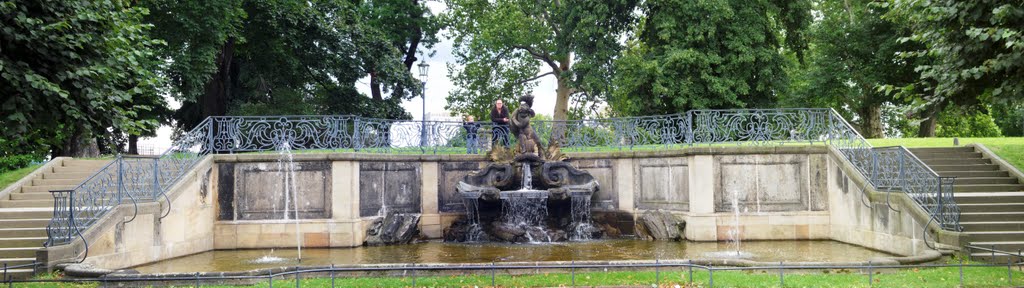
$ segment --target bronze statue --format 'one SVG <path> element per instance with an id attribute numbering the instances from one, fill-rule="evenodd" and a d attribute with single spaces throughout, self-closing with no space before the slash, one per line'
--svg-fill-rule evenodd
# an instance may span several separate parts
<path id="1" fill-rule="evenodd" d="M 520 97 L 520 105 L 512 114 L 510 127 L 518 142 L 518 152 L 515 157 L 515 161 L 528 161 L 537 162 L 544 160 L 544 149 L 540 140 L 530 123 L 531 118 L 536 115 L 532 108 L 534 96 L 528 94 Z"/>

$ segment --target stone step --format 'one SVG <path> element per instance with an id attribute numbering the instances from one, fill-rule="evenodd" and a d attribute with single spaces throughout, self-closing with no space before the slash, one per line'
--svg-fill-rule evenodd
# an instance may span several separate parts
<path id="1" fill-rule="evenodd" d="M 991 192 L 977 192 L 973 193 L 954 193 L 954 201 L 959 204 L 990 203 L 1020 203 L 1024 202 L 1024 193 L 1012 192 L 995 193 Z"/>
<path id="2" fill-rule="evenodd" d="M 43 179 L 78 179 L 80 182 L 85 180 L 89 177 L 95 173 L 93 172 L 79 172 L 59 173 L 47 172 L 42 175 Z"/>
<path id="3" fill-rule="evenodd" d="M 54 173 L 87 173 L 92 174 L 99 170 L 99 167 L 85 167 L 63 166 L 57 166 L 52 169 Z"/>
<path id="4" fill-rule="evenodd" d="M 971 212 L 967 213 L 961 213 L 960 218 L 960 222 L 984 222 L 1007 221 L 1024 221 L 1024 212 Z"/>
<path id="5" fill-rule="evenodd" d="M 932 170 L 937 172 L 944 171 L 998 171 L 1000 166 L 994 165 L 989 165 L 979 164 L 977 165 L 928 165 Z"/>
<path id="6" fill-rule="evenodd" d="M 0 219 L 50 219 L 53 215 L 53 211 L 52 206 L 48 208 L 22 208 L 0 209 Z M 0 226 L 1 229 L 4 226 Z"/>
<path id="7" fill-rule="evenodd" d="M 1004 177 L 974 177 L 970 178 L 957 178 L 954 183 L 954 185 L 962 185 L 985 184 L 1019 184 L 1018 180 L 1016 178 Z"/>
<path id="8" fill-rule="evenodd" d="M 48 200 L 0 200 L 0 208 L 37 208 L 54 207 L 54 199 Z"/>
<path id="9" fill-rule="evenodd" d="M 975 231 L 1024 231 L 1024 221 L 993 221 L 991 222 L 960 222 L 961 226 L 963 226 L 964 230 L 968 232 Z"/>
<path id="10" fill-rule="evenodd" d="M 97 167 L 101 167 L 106 165 L 113 161 L 113 159 L 95 159 L 97 160 L 89 159 L 70 159 L 64 161 L 62 166 L 78 166 Z"/>
<path id="11" fill-rule="evenodd" d="M 21 188 L 21 193 L 48 193 L 52 191 L 59 190 L 67 190 L 72 189 L 77 187 L 77 185 L 50 185 L 36 186 L 25 186 Z"/>
<path id="12" fill-rule="evenodd" d="M 0 269 L 2 269 L 4 263 L 6 263 L 8 267 L 24 265 L 30 264 L 36 261 L 37 260 L 33 257 L 28 257 L 24 258 L 0 258 Z M 3 281 L 1 280 L 0 280 L 1 283 Z"/>
<path id="13" fill-rule="evenodd" d="M 7 272 L 8 276 L 13 279 L 26 279 L 31 278 L 34 274 L 34 270 L 31 268 L 20 268 L 16 269 L 8 269 Z M 17 287 L 19 286 L 14 286 Z"/>
<path id="14" fill-rule="evenodd" d="M 1024 231 L 1018 230 L 1014 231 L 990 231 L 964 232 L 967 236 L 968 241 L 972 242 L 991 241 L 1017 241 L 1024 240 Z"/>
<path id="15" fill-rule="evenodd" d="M 31 228 L 0 228 L 0 238 L 10 238 L 33 237 L 46 237 L 45 227 L 33 227 Z"/>
<path id="16" fill-rule="evenodd" d="M 46 243 L 47 237 L 14 237 L 10 238 L 0 238 L 0 247 L 31 247 L 42 246 L 45 241 Z"/>
<path id="17" fill-rule="evenodd" d="M 64 185 L 71 185 L 75 186 L 80 184 L 85 179 L 48 179 L 40 177 L 33 179 L 31 185 L 36 186 Z"/>
<path id="18" fill-rule="evenodd" d="M 1009 177 L 1009 173 L 1006 171 L 993 171 L 936 171 L 940 176 L 945 177 L 969 178 L 980 177 Z"/>
<path id="19" fill-rule="evenodd" d="M 0 227 L 9 228 L 29 228 L 44 227 L 50 222 L 51 218 L 30 218 L 26 219 L 0 219 Z"/>
<path id="20" fill-rule="evenodd" d="M 52 193 L 37 192 L 39 193 L 14 193 L 10 194 L 10 200 L 50 200 L 54 199 Z"/>
<path id="21" fill-rule="evenodd" d="M 40 244 L 36 246 L 26 247 L 0 247 L 0 258 L 24 258 L 35 257 L 36 251 L 42 248 Z"/>
<path id="22" fill-rule="evenodd" d="M 922 161 L 929 166 L 934 165 L 983 165 L 992 164 L 990 159 L 979 158 L 959 159 L 934 158 L 932 159 L 923 159 Z"/>
<path id="23" fill-rule="evenodd" d="M 1024 203 L 958 203 L 962 213 L 963 212 L 1020 212 L 1024 211 Z"/>
<path id="24" fill-rule="evenodd" d="M 929 159 L 980 159 L 984 156 L 979 152 L 959 152 L 955 153 L 937 152 L 914 152 L 913 154 L 917 157 L 923 161 L 927 161 Z"/>
<path id="25" fill-rule="evenodd" d="M 1024 190 L 1024 184 L 974 184 L 972 185 L 954 185 L 954 192 L 1005 192 L 1020 191 Z"/>
<path id="26" fill-rule="evenodd" d="M 1020 239 L 1015 241 L 982 241 L 970 242 L 970 245 L 975 246 L 1002 251 L 1011 252 L 1015 253 L 1019 250 L 1024 251 L 1024 239 Z M 971 250 L 972 255 L 977 253 L 979 254 L 983 253 L 991 255 L 991 251 L 980 251 L 976 249 Z"/>
<path id="27" fill-rule="evenodd" d="M 1018 262 L 1021 257 L 1016 255 L 1011 256 L 1011 255 L 1000 254 L 998 253 L 993 256 L 993 254 L 989 252 L 980 252 L 976 253 L 972 253 L 970 258 L 975 261 L 994 263 L 1005 265 L 1009 261 L 1014 263 Z M 1012 253 L 1016 254 L 1016 250 Z"/>
<path id="28" fill-rule="evenodd" d="M 974 147 L 969 147 L 963 146 L 961 147 L 922 147 L 908 148 L 911 152 L 916 153 L 920 152 L 923 153 L 957 153 L 974 152 Z"/>

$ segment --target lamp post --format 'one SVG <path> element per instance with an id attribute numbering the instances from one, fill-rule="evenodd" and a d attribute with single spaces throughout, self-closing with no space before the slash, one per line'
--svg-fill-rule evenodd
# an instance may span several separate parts
<path id="1" fill-rule="evenodd" d="M 425 148 L 427 142 L 425 120 L 426 120 L 425 103 L 425 96 L 427 76 L 429 65 L 426 61 L 422 61 L 417 65 L 419 72 L 419 76 L 421 80 L 422 88 L 422 101 L 423 99 L 422 110 L 420 144 L 421 149 Z"/>

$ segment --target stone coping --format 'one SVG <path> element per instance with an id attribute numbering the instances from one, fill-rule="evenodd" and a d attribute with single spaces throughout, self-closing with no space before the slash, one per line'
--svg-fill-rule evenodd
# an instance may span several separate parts
<path id="1" fill-rule="evenodd" d="M 973 147 L 977 150 L 982 153 L 984 158 L 990 159 L 995 164 L 1006 170 L 1013 177 L 1017 178 L 1020 183 L 1024 183 L 1024 172 L 1020 171 L 1017 167 L 1011 164 L 997 155 L 986 147 L 986 146 L 980 143 L 972 143 L 967 145 L 967 147 Z"/>
<path id="2" fill-rule="evenodd" d="M 66 276 L 74 278 L 103 278 L 110 281 L 124 280 L 161 282 L 166 281 L 194 281 L 197 277 L 202 278 L 237 277 L 242 279 L 224 279 L 260 282 L 265 281 L 267 276 L 278 274 L 285 274 L 296 271 L 308 271 L 303 274 L 323 275 L 333 270 L 351 277 L 353 272 L 357 275 L 378 275 L 406 270 L 412 268 L 419 270 L 426 270 L 436 274 L 424 273 L 422 276 L 473 273 L 488 273 L 495 269 L 505 270 L 503 274 L 518 270 L 527 273 L 541 269 L 557 272 L 573 268 L 650 269 L 656 267 L 683 267 L 692 265 L 701 268 L 716 266 L 727 267 L 768 268 L 777 268 L 781 266 L 795 268 L 839 268 L 865 268 L 869 266 L 881 268 L 899 268 L 899 266 L 925 263 L 940 260 L 943 254 L 934 250 L 926 250 L 917 255 L 902 257 L 876 257 L 859 262 L 766 262 L 741 259 L 669 259 L 647 260 L 553 261 L 482 263 L 407 263 L 359 264 L 324 266 L 297 266 L 257 269 L 245 271 L 219 272 L 189 272 L 142 274 L 132 269 L 114 270 L 99 268 L 86 264 L 70 264 L 61 266 Z"/>
<path id="3" fill-rule="evenodd" d="M 693 155 L 778 154 L 828 154 L 828 146 L 823 145 L 781 146 L 706 146 L 696 145 L 688 147 L 670 148 L 655 150 L 634 150 L 591 152 L 574 152 L 562 151 L 572 159 L 642 158 L 667 157 L 680 157 Z M 324 153 L 292 153 L 293 161 L 437 161 L 488 161 L 487 155 L 451 154 L 398 154 L 343 152 L 328 152 Z M 280 155 L 267 153 L 251 153 L 247 154 L 214 154 L 214 162 L 275 162 L 280 160 Z"/>

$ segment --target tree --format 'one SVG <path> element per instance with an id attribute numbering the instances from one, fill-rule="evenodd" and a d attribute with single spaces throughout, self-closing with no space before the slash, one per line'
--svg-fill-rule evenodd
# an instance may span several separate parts
<path id="1" fill-rule="evenodd" d="M 383 4 L 396 5 L 394 1 L 370 1 L 360 2 L 336 0 L 312 1 L 292 1 L 282 0 L 260 1 L 239 0 L 227 1 L 188 1 L 148 0 L 143 3 L 154 11 L 149 19 L 158 25 L 153 34 L 169 43 L 161 54 L 171 64 L 165 72 L 171 80 L 170 92 L 184 103 L 174 116 L 180 129 L 189 129 L 208 116 L 257 113 L 262 114 L 355 114 L 374 117 L 410 118 L 399 106 L 402 97 L 412 97 L 421 91 L 402 60 L 405 51 L 399 51 L 382 23 L 392 22 L 370 22 L 371 16 L 365 13 L 385 13 Z M 355 89 L 356 80 L 372 72 L 378 84 L 392 87 L 394 99 L 380 99 L 372 103 Z M 423 13 L 423 8 L 417 5 L 400 6 Z"/>
<path id="2" fill-rule="evenodd" d="M 808 85 L 794 88 L 790 102 L 823 104 L 849 115 L 856 115 L 855 120 L 861 134 L 868 138 L 883 138 L 882 104 L 899 102 L 890 94 L 878 89 L 881 85 L 892 84 L 905 85 L 916 81 L 915 62 L 895 58 L 897 52 L 915 48 L 916 44 L 898 40 L 910 35 L 910 30 L 882 18 L 888 10 L 883 6 L 872 4 L 871 0 L 845 0 L 841 1 L 818 1 L 815 7 L 823 17 L 811 26 L 810 32 L 811 48 L 808 53 L 807 74 Z"/>
<path id="3" fill-rule="evenodd" d="M 0 102 L 0 137 L 4 138 L 4 154 L 22 153 L 82 156 L 93 156 L 96 152 L 95 137 L 106 137 L 110 131 L 137 131 L 152 125 L 155 121 L 144 116 L 153 106 L 133 104 L 141 99 L 150 99 L 153 105 L 164 105 L 155 93 L 161 79 L 154 73 L 157 63 L 152 50 L 160 43 L 147 35 L 150 25 L 143 24 L 142 19 L 147 12 L 144 8 L 130 6 L 129 1 L 0 1 L 0 94 L 4 97 Z"/>
<path id="4" fill-rule="evenodd" d="M 580 0 L 446 0 L 449 10 L 443 17 L 454 39 L 453 53 L 461 70 L 449 65 L 449 75 L 457 88 L 449 94 L 446 108 L 455 112 L 480 115 L 490 107 L 495 99 L 512 100 L 533 88 L 535 80 L 545 77 L 555 77 L 557 84 L 555 104 L 553 115 L 555 120 L 566 120 L 569 116 L 569 98 L 580 100 L 597 99 L 609 91 L 607 77 L 612 74 L 612 62 L 621 50 L 620 38 L 627 32 L 634 18 L 633 12 L 638 0 L 612 0 L 602 1 Z"/>
<path id="5" fill-rule="evenodd" d="M 904 21 L 914 33 L 903 40 L 921 43 L 923 48 L 904 51 L 901 56 L 907 59 L 915 59 L 927 61 L 917 67 L 919 74 L 918 81 L 905 85 L 894 85 L 888 89 L 902 97 L 914 100 L 916 105 L 925 109 L 930 122 L 922 125 L 922 134 L 933 137 L 935 116 L 948 104 L 964 106 L 976 106 L 983 103 L 982 99 L 987 98 L 993 103 L 1005 105 L 1022 98 L 1024 94 L 1024 1 L 968 1 L 946 0 L 925 1 L 917 0 L 890 0 L 888 5 L 891 9 L 888 16 L 894 21 Z"/>
<path id="6" fill-rule="evenodd" d="M 402 75 L 392 70 L 403 69 L 409 72 L 417 59 L 416 54 L 421 47 L 429 49 L 438 42 L 437 36 L 438 30 L 442 27 L 436 17 L 431 17 L 425 6 L 421 5 L 419 0 L 370 0 L 361 2 L 359 15 L 363 15 L 365 26 L 376 30 L 380 37 L 386 38 L 392 47 L 367 47 L 367 54 L 376 55 L 392 53 L 392 49 L 397 49 L 401 54 L 401 62 L 379 60 L 391 60 L 387 57 L 364 57 L 364 65 L 369 72 L 371 93 L 371 98 L 376 101 L 384 101 L 383 92 L 391 91 L 396 94 L 391 97 L 400 97 L 408 90 L 399 85 L 406 83 L 381 78 L 390 75 Z M 382 83 L 392 83 L 396 86 L 382 90 Z"/>
<path id="7" fill-rule="evenodd" d="M 801 61 L 806 45 L 803 33 L 810 20 L 809 1 L 736 0 L 689 1 L 685 0 L 648 0 L 640 8 L 645 16 L 637 28 L 636 39 L 630 42 L 629 48 L 615 64 L 617 71 L 614 78 L 615 92 L 609 103 L 618 114 L 639 115 L 678 113 L 691 109 L 712 108 L 762 107 L 773 105 L 777 96 L 786 92 L 788 81 L 784 68 L 787 61 L 781 51 L 788 47 Z"/>

